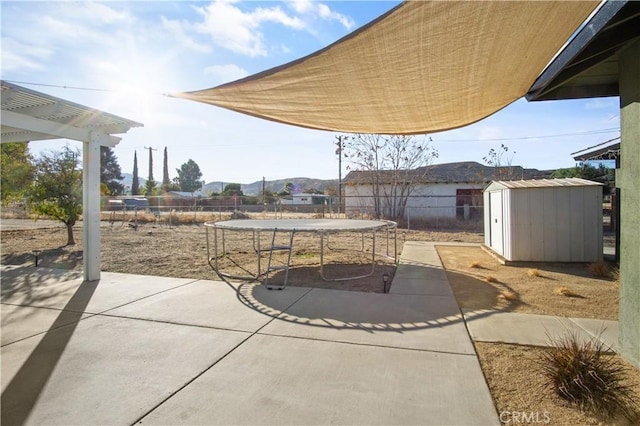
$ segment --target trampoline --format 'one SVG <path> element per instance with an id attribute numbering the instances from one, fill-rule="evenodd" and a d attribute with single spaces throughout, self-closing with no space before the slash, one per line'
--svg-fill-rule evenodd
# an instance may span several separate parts
<path id="1" fill-rule="evenodd" d="M 320 275 L 323 281 L 336 281 L 353 280 L 371 276 L 375 269 L 376 245 L 376 233 L 385 232 L 386 236 L 386 257 L 392 258 L 397 264 L 397 224 L 391 221 L 379 220 L 333 219 L 241 219 L 205 223 L 208 261 L 213 270 L 221 277 L 245 280 L 257 280 L 264 275 L 268 275 L 271 262 L 269 256 L 269 265 L 265 271 L 262 267 L 262 252 L 269 252 L 270 257 L 274 250 L 289 250 L 289 263 L 294 243 L 294 235 L 300 233 L 307 233 L 319 235 Z M 371 266 L 368 273 L 352 276 L 327 278 L 324 273 L 324 250 L 328 245 L 325 241 L 331 234 L 354 232 L 362 234 L 361 252 L 365 250 L 365 234 L 370 234 L 372 243 L 371 256 Z M 256 274 L 242 275 L 232 274 L 221 270 L 218 260 L 231 254 L 227 252 L 227 235 L 231 231 L 249 234 L 256 257 Z M 274 245 L 277 233 L 290 233 L 290 245 Z M 261 247 L 261 233 L 268 233 L 272 235 L 271 245 Z M 393 242 L 393 256 L 389 256 L 390 238 Z M 287 264 L 286 272 L 288 275 L 289 264 Z M 287 277 L 285 274 L 285 287 Z"/>

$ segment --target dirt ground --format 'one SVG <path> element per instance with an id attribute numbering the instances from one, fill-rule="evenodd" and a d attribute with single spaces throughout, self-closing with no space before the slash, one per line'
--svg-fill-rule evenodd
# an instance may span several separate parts
<path id="1" fill-rule="evenodd" d="M 146 275 L 202 279 L 219 279 L 207 261 L 207 233 L 204 225 L 183 225 L 176 227 L 153 224 L 142 224 L 136 230 L 127 224 L 102 222 L 101 241 L 102 270 L 106 271 Z M 370 277 L 351 281 L 324 281 L 320 275 L 319 235 L 302 233 L 294 235 L 294 250 L 287 285 L 326 288 L 352 291 L 383 292 L 383 274 L 389 274 L 391 283 L 395 269 L 393 258 L 394 246 L 392 236 L 385 233 L 378 233 L 376 239 L 375 273 Z M 39 265 L 47 267 L 82 270 L 82 226 L 74 227 L 76 246 L 66 246 L 66 230 L 60 226 L 55 228 L 41 229 L 5 230 L 1 231 L 2 264 L 21 264 L 34 262 L 33 250 L 40 250 Z M 363 275 L 370 271 L 372 243 L 371 235 L 355 233 L 343 233 L 329 236 L 325 239 L 324 274 L 327 279 Z M 225 235 L 225 250 L 231 255 L 223 257 L 219 251 L 218 265 L 223 272 L 238 275 L 257 275 L 257 257 L 254 250 L 251 233 L 236 233 L 227 231 Z M 482 238 L 478 233 L 458 232 L 438 232 L 397 230 L 397 251 L 401 252 L 404 240 L 481 242 Z M 271 233 L 262 233 L 260 239 L 261 250 L 271 245 Z M 273 284 L 283 283 L 283 272 L 277 272 L 268 279 Z M 273 264 L 283 264 L 285 252 L 275 252 Z M 268 252 L 261 251 L 261 269 L 265 271 L 268 260 Z M 210 257 L 214 257 L 212 232 L 208 234 Z M 276 244 L 286 244 L 286 235 L 279 235 Z M 223 250 L 219 239 L 219 250 Z"/>
<path id="2" fill-rule="evenodd" d="M 478 247 L 438 246 L 438 250 L 459 305 L 471 309 L 495 309 L 556 315 L 617 320 L 618 307 L 618 287 L 613 278 L 594 278 L 585 264 L 541 264 L 518 266 L 503 266 Z M 162 226 L 155 224 L 144 224 L 135 229 L 126 224 L 102 222 L 102 269 L 106 271 L 149 275 L 204 279 L 219 279 L 207 262 L 207 234 L 203 225 Z M 499 413 L 512 412 L 540 413 L 537 421 L 554 425 L 611 424 L 609 420 L 602 420 L 567 406 L 558 398 L 542 387 L 537 369 L 536 358 L 542 348 L 489 343 L 476 343 L 476 349 Z M 3 228 L 0 234 L 2 264 L 34 264 L 33 249 L 41 250 L 38 263 L 49 268 L 82 269 L 82 226 L 75 228 L 77 245 L 66 247 L 66 230 L 61 226 L 52 228 L 19 230 Z M 383 292 L 383 273 L 393 274 L 393 244 L 387 245 L 386 236 L 379 234 L 376 240 L 376 271 L 371 277 L 354 281 L 324 282 L 319 273 L 319 239 L 318 235 L 296 234 L 289 285 L 329 288 L 354 291 Z M 372 237 L 358 234 L 342 234 L 325 240 L 325 276 L 330 277 L 367 273 L 371 257 Z M 257 261 L 250 235 L 231 235 L 225 235 L 225 247 L 233 256 L 219 256 L 219 266 L 226 272 L 237 274 L 255 274 Z M 400 254 L 405 241 L 434 241 L 483 242 L 482 234 L 466 232 L 398 231 L 397 249 Z M 637 387 L 640 399 L 640 370 L 630 368 L 630 379 Z M 260 247 L 267 247 L 271 242 L 271 235 L 261 235 Z M 569 290 L 573 297 L 558 294 L 558 290 L 563 287 Z M 272 277 L 274 285 L 282 280 L 281 272 Z M 213 238 L 209 235 L 210 256 L 213 256 Z M 261 259 L 264 270 L 268 255 L 263 252 Z M 505 424 L 515 424 L 512 417 L 506 418 Z M 276 260 L 282 261 L 282 252 Z M 550 422 L 544 422 L 546 413 Z"/>
<path id="3" fill-rule="evenodd" d="M 464 247 L 438 246 L 437 249 L 447 273 L 448 278 L 460 307 L 470 309 L 496 309 L 508 311 L 575 317 L 614 320 L 618 320 L 618 305 L 619 289 L 615 277 L 614 268 L 608 265 L 610 272 L 606 277 L 597 277 L 590 270 L 590 264 L 578 263 L 530 263 L 513 266 L 502 265 L 493 257 L 479 247 Z"/>

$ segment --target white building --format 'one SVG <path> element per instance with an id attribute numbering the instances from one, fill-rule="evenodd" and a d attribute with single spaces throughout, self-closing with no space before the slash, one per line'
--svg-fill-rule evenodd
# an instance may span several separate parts
<path id="1" fill-rule="evenodd" d="M 476 162 L 459 162 L 434 165 L 409 171 L 409 176 L 415 181 L 414 189 L 408 197 L 398 196 L 394 197 L 391 182 L 395 181 L 393 171 L 372 172 L 368 171 L 351 171 L 344 180 L 344 196 L 345 212 L 349 215 L 366 214 L 377 217 L 376 211 L 385 213 L 394 208 L 390 205 L 406 198 L 406 204 L 403 218 L 408 219 L 420 219 L 443 218 L 475 220 L 483 220 L 483 203 L 482 190 L 498 175 L 507 175 L 526 178 L 547 177 L 549 173 L 531 169 L 524 169 L 519 166 L 497 168 L 483 165 Z M 378 196 L 374 196 L 376 186 L 372 182 L 379 179 Z M 402 194 L 402 189 L 398 188 L 395 194 Z"/>

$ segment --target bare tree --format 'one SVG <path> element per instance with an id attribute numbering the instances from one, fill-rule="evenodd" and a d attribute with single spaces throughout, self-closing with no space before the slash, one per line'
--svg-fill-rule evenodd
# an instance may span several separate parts
<path id="1" fill-rule="evenodd" d="M 512 164 L 513 158 L 516 153 L 515 151 L 509 152 L 509 148 L 505 145 L 501 144 L 500 148 L 496 149 L 492 148 L 488 152 L 487 156 L 483 157 L 483 161 L 489 166 L 494 168 L 493 178 L 496 180 L 504 180 L 502 181 L 514 180 L 517 176 Z"/>
<path id="2" fill-rule="evenodd" d="M 429 171 L 429 166 L 438 155 L 437 151 L 430 146 L 431 138 L 404 135 L 353 134 L 343 137 L 344 145 L 344 157 L 349 164 L 347 169 L 362 172 L 360 183 L 370 186 L 374 212 L 377 217 L 396 220 L 404 217 L 407 204 L 409 198 L 415 190 L 417 184 L 426 182 Z"/>

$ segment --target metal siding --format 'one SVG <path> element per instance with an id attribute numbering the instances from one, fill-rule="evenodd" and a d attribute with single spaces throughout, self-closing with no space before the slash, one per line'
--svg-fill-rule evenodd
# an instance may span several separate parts
<path id="1" fill-rule="evenodd" d="M 558 225 L 557 216 L 557 206 L 556 202 L 555 191 L 551 190 L 542 190 L 543 207 L 542 218 L 543 224 L 542 236 L 543 244 L 543 249 L 544 253 L 543 257 L 545 261 L 553 261 L 558 259 L 557 232 Z"/>
<path id="2" fill-rule="evenodd" d="M 502 208 L 501 213 L 503 226 L 502 227 L 502 240 L 504 256 L 507 260 L 511 260 L 513 251 L 512 240 L 513 225 L 511 213 L 512 213 L 512 196 L 511 191 L 507 189 L 501 190 L 502 196 Z"/>
<path id="3" fill-rule="evenodd" d="M 490 228 L 491 218 L 490 211 L 491 209 L 489 192 L 485 191 L 483 194 L 483 203 L 484 207 L 483 211 L 484 221 L 484 242 L 486 246 L 491 247 L 491 238 L 490 240 L 491 232 L 491 226 Z"/>
<path id="4" fill-rule="evenodd" d="M 567 202 L 570 190 L 567 188 L 557 188 L 552 191 L 554 193 L 556 214 L 556 224 L 557 224 L 555 236 L 557 249 L 557 256 L 555 261 L 566 262 L 571 261 L 571 228 L 570 224 L 571 220 L 571 213 L 569 209 L 569 203 Z"/>
<path id="5" fill-rule="evenodd" d="M 504 220 L 505 216 L 503 212 L 504 201 L 503 197 L 504 191 L 492 191 L 489 196 L 490 198 L 490 247 L 501 255 L 505 255 L 505 246 Z"/>
<path id="6" fill-rule="evenodd" d="M 582 188 L 575 188 L 568 191 L 570 205 L 571 249 L 571 262 L 584 261 L 585 257 L 584 255 L 585 237 L 583 226 L 585 206 L 584 205 L 584 193 Z"/>
<path id="7" fill-rule="evenodd" d="M 539 261 L 545 260 L 546 256 L 544 248 L 544 231 L 546 224 L 544 220 L 544 195 L 546 191 L 545 189 L 537 188 L 528 191 L 530 226 L 529 242 L 530 260 Z"/>

